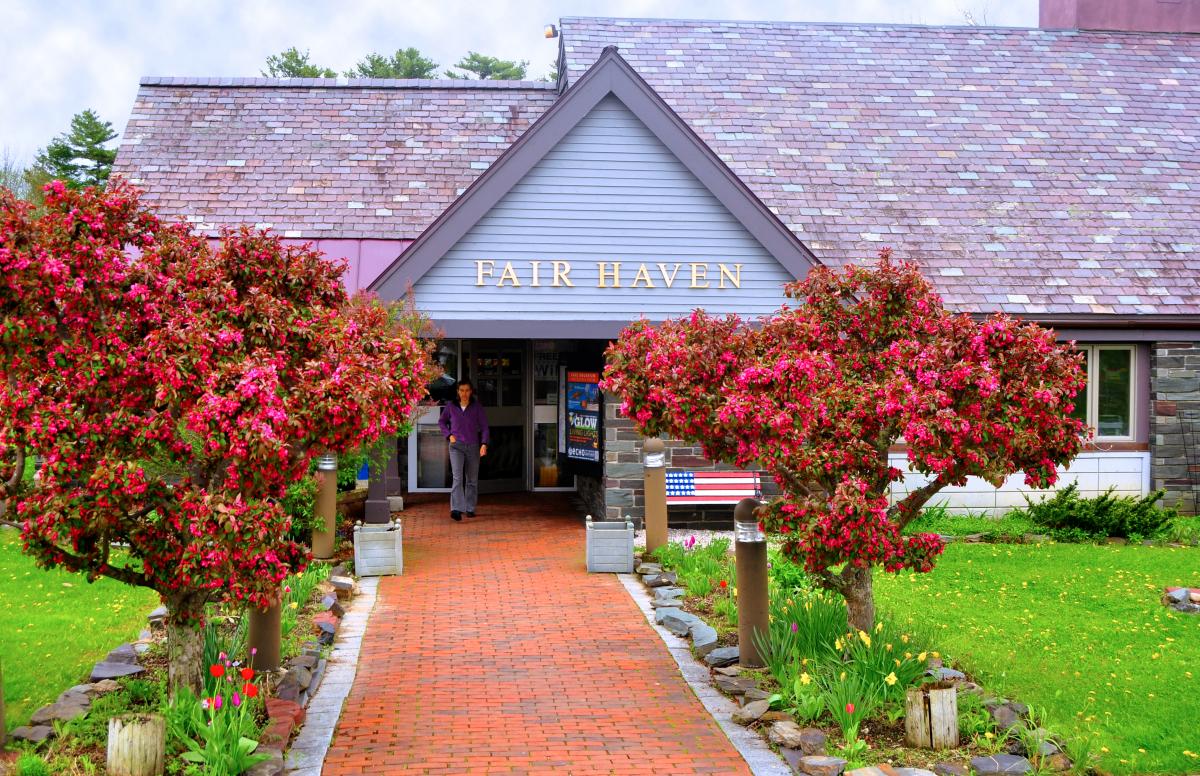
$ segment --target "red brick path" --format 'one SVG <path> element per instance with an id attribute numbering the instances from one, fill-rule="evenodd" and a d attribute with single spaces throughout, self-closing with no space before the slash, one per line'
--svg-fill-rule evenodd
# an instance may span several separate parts
<path id="1" fill-rule="evenodd" d="M 463 773 L 586 774 L 748 774 L 743 760 L 685 683 L 667 650 L 615 576 L 585 574 L 583 527 L 561 499 L 524 495 L 484 498 L 478 518 L 453 524 L 445 502 L 429 503 L 404 511 L 405 575 L 382 579 L 377 604 L 364 638 L 358 671 L 326 760 L 323 774 Z"/>

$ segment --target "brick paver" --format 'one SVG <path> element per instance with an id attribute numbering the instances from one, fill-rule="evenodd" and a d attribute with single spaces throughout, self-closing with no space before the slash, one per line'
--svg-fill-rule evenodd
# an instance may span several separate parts
<path id="1" fill-rule="evenodd" d="M 359 667 L 325 763 L 323 774 L 461 773 L 652 774 L 746 774 L 748 767 L 681 677 L 668 651 L 614 576 L 585 574 L 583 528 L 562 499 L 541 494 L 485 498 L 478 518 L 454 524 L 441 500 L 404 511 L 405 575 L 381 580 L 376 608 L 363 641 Z"/>

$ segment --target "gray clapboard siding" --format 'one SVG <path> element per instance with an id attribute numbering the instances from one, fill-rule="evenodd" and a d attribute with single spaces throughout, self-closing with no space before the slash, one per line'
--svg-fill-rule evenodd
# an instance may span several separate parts
<path id="1" fill-rule="evenodd" d="M 604 99 L 415 284 L 416 303 L 437 320 L 574 320 L 582 318 L 627 321 L 644 315 L 654 320 L 685 314 L 700 306 L 713 313 L 737 312 L 747 318 L 772 311 L 783 302 L 782 285 L 793 278 L 675 156 L 614 96 Z M 598 288 L 597 262 L 621 262 L 621 288 Z M 570 262 L 572 287 L 551 287 L 553 261 Z M 740 266 L 740 288 L 720 287 L 720 264 Z M 689 288 L 690 263 L 705 264 L 710 288 Z M 512 262 L 521 286 L 496 287 L 506 262 Z M 491 279 L 482 287 L 476 285 L 478 260 L 495 261 Z M 640 264 L 645 264 L 655 288 L 630 287 Z M 541 287 L 531 287 L 530 261 L 541 261 Z M 657 264 L 664 264 L 668 274 L 679 264 L 672 288 L 667 287 Z"/>

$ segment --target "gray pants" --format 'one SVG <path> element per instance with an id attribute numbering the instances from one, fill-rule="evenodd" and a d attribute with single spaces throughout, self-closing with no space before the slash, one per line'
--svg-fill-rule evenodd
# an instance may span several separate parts
<path id="1" fill-rule="evenodd" d="M 459 442 L 449 444 L 449 450 L 453 479 L 451 494 L 451 511 L 475 512 L 478 498 L 478 478 L 480 462 L 480 445 Z"/>

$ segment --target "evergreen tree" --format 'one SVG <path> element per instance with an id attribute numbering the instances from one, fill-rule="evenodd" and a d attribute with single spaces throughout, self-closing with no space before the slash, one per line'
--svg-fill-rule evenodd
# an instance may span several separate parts
<path id="1" fill-rule="evenodd" d="M 439 66 L 436 62 L 423 56 L 416 48 L 410 47 L 398 50 L 390 57 L 376 53 L 369 54 L 357 63 L 355 67 L 344 74 L 348 77 L 407 79 L 429 79 L 434 77 Z"/>
<path id="2" fill-rule="evenodd" d="M 308 50 L 301 52 L 294 46 L 276 55 L 267 56 L 267 68 L 262 74 L 267 77 L 290 78 L 333 78 L 338 75 L 334 70 L 321 67 L 310 62 Z"/>
<path id="3" fill-rule="evenodd" d="M 116 157 L 116 149 L 106 147 L 117 135 L 110 122 L 102 121 L 95 112 L 89 109 L 77 114 L 72 118 L 69 132 L 58 136 L 36 155 L 34 166 L 25 175 L 31 185 L 38 180 L 59 179 L 72 188 L 82 188 L 86 186 L 103 186 L 107 180 Z"/>
<path id="4" fill-rule="evenodd" d="M 526 76 L 528 61 L 515 62 L 484 55 L 472 51 L 453 66 L 466 73 L 458 73 L 450 69 L 445 72 L 447 77 L 455 79 L 470 79 L 474 76 L 480 80 L 523 80 Z"/>

